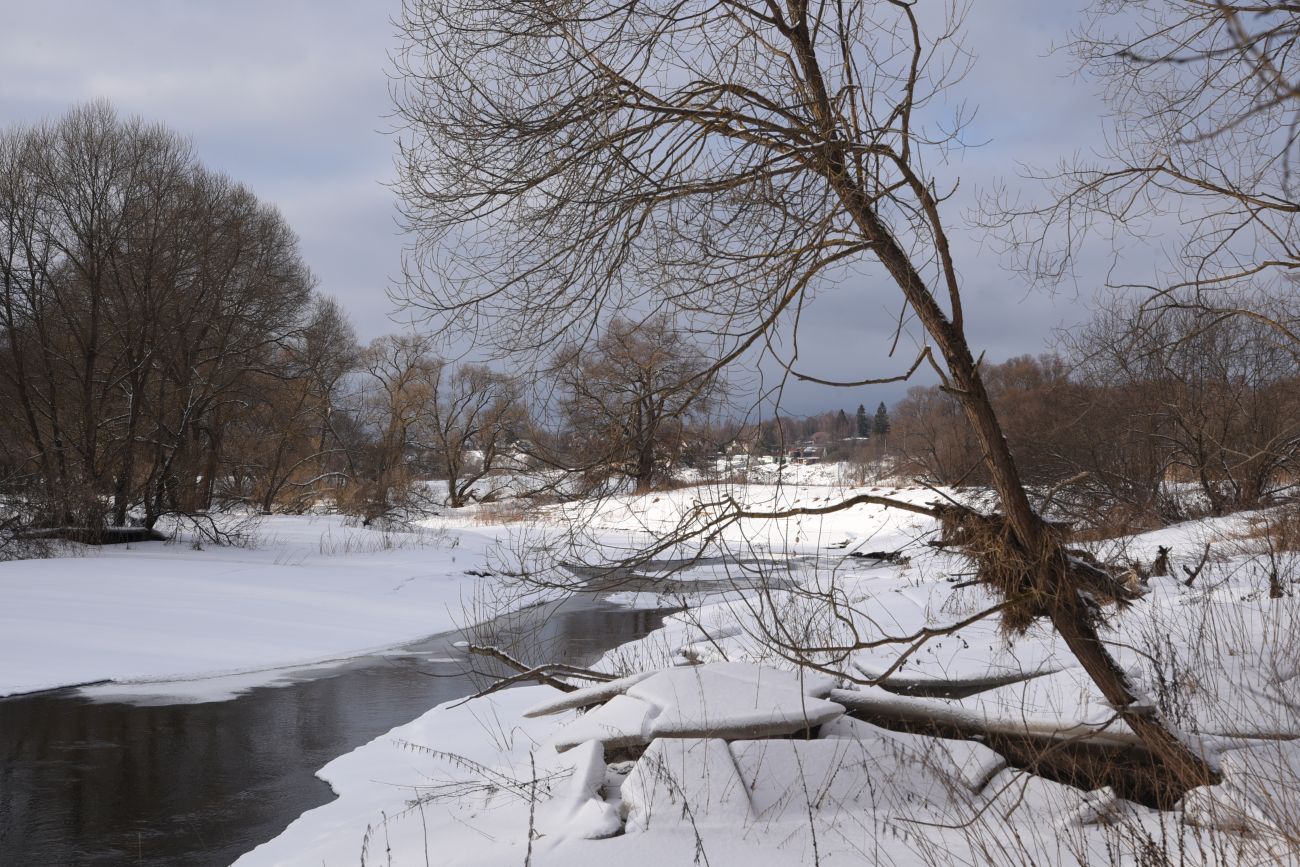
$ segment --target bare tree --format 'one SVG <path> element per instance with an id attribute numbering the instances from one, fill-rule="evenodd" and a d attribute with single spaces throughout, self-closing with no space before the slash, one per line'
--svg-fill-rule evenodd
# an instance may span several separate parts
<path id="1" fill-rule="evenodd" d="M 940 485 L 958 486 L 985 482 L 982 460 L 968 426 L 964 424 L 961 407 L 957 400 L 937 387 L 912 386 L 902 401 L 895 407 L 893 445 L 900 455 L 903 469 Z"/>
<path id="2" fill-rule="evenodd" d="M 103 523 L 107 494 L 115 494 L 114 513 L 124 518 L 127 478 L 134 476 L 135 440 L 142 434 L 145 383 L 154 369 L 152 313 L 164 293 L 163 280 L 149 280 L 150 263 L 161 259 L 176 208 L 183 199 L 193 161 L 186 145 L 176 135 L 138 123 L 122 124 L 105 104 L 77 108 L 58 124 L 9 130 L 0 140 L 0 224 L 4 230 L 0 260 L 6 341 L 10 356 L 8 389 L 25 422 L 23 432 L 52 512 L 37 520 L 90 527 Z M 121 414 L 109 408 L 119 393 L 127 399 Z M 110 478 L 117 463 L 117 484 Z"/>
<path id="3" fill-rule="evenodd" d="M 1038 279 L 1059 280 L 1073 273 L 1090 237 L 1139 241 L 1148 248 L 1163 246 L 1165 263 L 1146 274 L 1125 273 L 1117 254 L 1121 286 L 1145 289 L 1147 305 L 1183 305 L 1266 318 L 1295 342 L 1298 334 L 1295 316 L 1268 316 L 1250 304 L 1251 287 L 1268 286 L 1300 266 L 1300 244 L 1295 217 L 1300 208 L 1294 169 L 1300 143 L 1300 72 L 1296 67 L 1300 14 L 1294 4 L 1265 2 L 1245 5 L 1217 0 L 1097 0 L 1071 46 L 1086 73 L 1102 83 L 1113 112 L 1105 150 L 1097 157 L 1035 172 L 1053 193 L 1048 205 L 1020 208 L 1005 202 L 992 206 L 990 222 L 1000 226 L 1025 267 Z"/>
<path id="4" fill-rule="evenodd" d="M 318 297 L 301 329 L 269 358 L 267 366 L 249 377 L 241 412 L 235 416 L 225 437 L 231 462 L 238 461 L 237 473 L 248 480 L 248 490 L 238 493 L 256 502 L 263 514 L 270 514 L 277 506 L 299 510 L 339 490 L 351 476 L 351 451 L 342 444 L 335 424 L 346 399 L 342 384 L 356 366 L 358 351 L 352 326 L 335 300 Z"/>
<path id="5" fill-rule="evenodd" d="M 298 255 L 296 238 L 278 214 L 236 183 L 203 169 L 185 140 L 164 128 L 119 118 L 107 103 L 95 103 L 75 109 L 57 122 L 14 128 L 0 135 L 0 323 L 7 357 L 0 386 L 20 415 L 28 474 L 44 489 L 39 524 L 81 526 L 92 534 L 108 523 L 122 525 L 134 509 L 150 528 L 166 510 L 206 508 L 221 461 L 222 430 L 244 401 L 241 392 L 298 325 L 312 288 L 312 277 Z"/>
<path id="6" fill-rule="evenodd" d="M 346 382 L 357 366 L 359 350 L 352 325 L 340 305 L 333 298 L 318 298 L 297 343 L 297 352 L 302 375 L 306 380 L 316 415 L 311 426 L 316 432 L 315 454 L 316 466 L 310 485 L 317 490 L 339 487 L 331 482 L 343 480 L 355 474 L 352 464 L 353 455 L 343 440 L 337 420 L 347 401 Z"/>
<path id="7" fill-rule="evenodd" d="M 527 421 L 517 386 L 511 378 L 480 365 L 466 364 L 456 368 L 434 355 L 434 339 L 429 335 L 393 334 L 375 339 L 361 354 L 361 368 L 368 381 L 364 415 L 371 442 L 370 455 L 361 472 L 364 480 L 359 494 L 362 514 L 369 521 L 412 503 L 413 487 L 421 473 L 440 475 L 448 480 L 448 505 L 458 509 L 472 498 L 475 485 L 495 468 L 501 450 Z"/>
<path id="8" fill-rule="evenodd" d="M 1258 319 L 1188 308 L 1147 307 L 1140 301 L 1113 301 L 1070 344 L 1082 375 L 1127 417 L 1126 425 L 1140 424 L 1147 441 L 1159 453 L 1160 483 L 1174 478 L 1198 485 L 1212 514 L 1259 506 L 1295 473 L 1300 430 L 1296 422 L 1298 389 L 1295 348 L 1277 329 Z"/>
<path id="9" fill-rule="evenodd" d="M 370 445 L 358 473 L 357 485 L 349 495 L 350 507 L 368 524 L 409 504 L 413 476 L 410 464 L 410 450 L 415 441 L 415 430 L 426 414 L 432 390 L 430 384 L 440 363 L 432 355 L 432 339 L 426 336 L 389 334 L 375 339 L 360 353 L 360 369 L 366 379 L 361 415 Z"/>
<path id="10" fill-rule="evenodd" d="M 481 365 L 467 364 L 454 368 L 441 362 L 429 370 L 429 393 L 425 416 L 416 429 L 417 446 L 432 451 L 436 464 L 447 481 L 449 507 L 464 507 L 475 495 L 475 485 L 493 472 L 503 448 L 513 443 L 516 433 L 526 425 L 527 419 L 517 385 L 512 378 Z"/>
<path id="11" fill-rule="evenodd" d="M 889 282 L 927 337 L 911 371 L 929 359 L 961 406 L 1000 504 L 998 515 L 925 509 L 960 526 L 983 579 L 1006 599 L 999 610 L 1020 626 L 1047 616 L 1108 701 L 1183 787 L 1202 784 L 1216 776 L 1151 710 L 1107 650 L 1097 630 L 1098 613 L 1081 589 L 1097 579 L 1032 507 L 965 335 L 961 285 L 941 209 L 953 186 L 933 172 L 961 119 L 937 117 L 934 97 L 965 70 L 960 50 L 953 51 L 961 17 L 957 9 L 924 27 L 911 4 L 750 0 L 693 3 L 634 0 L 405 0 L 398 108 L 405 131 L 399 188 L 417 241 L 412 250 L 409 298 L 452 328 L 466 327 L 501 351 L 532 354 L 592 330 L 592 321 L 633 303 L 680 314 L 719 336 L 717 367 L 774 338 L 828 271 L 853 263 Z M 475 252 L 452 259 L 438 252 L 455 244 Z M 918 510 L 880 496 L 869 501 Z M 791 363 L 790 375 L 817 379 Z"/>
<path id="12" fill-rule="evenodd" d="M 564 395 L 564 411 L 580 464 L 599 477 L 614 472 L 632 480 L 638 493 L 646 491 L 666 472 L 684 448 L 688 421 L 701 418 L 713 408 L 723 388 L 706 355 L 662 315 L 638 323 L 617 317 L 591 346 L 572 345 L 559 351 L 554 363 Z"/>

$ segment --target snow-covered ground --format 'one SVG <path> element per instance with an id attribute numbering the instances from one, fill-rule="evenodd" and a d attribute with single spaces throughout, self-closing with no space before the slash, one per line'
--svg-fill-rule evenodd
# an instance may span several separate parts
<path id="1" fill-rule="evenodd" d="M 626 679 L 579 694 L 533 685 L 439 708 L 328 764 L 320 773 L 340 798 L 299 818 L 281 836 L 242 857 L 239 865 L 607 865 L 970 864 L 1223 864 L 1300 863 L 1300 608 L 1294 596 L 1269 599 L 1267 573 L 1277 567 L 1287 582 L 1298 571 L 1294 553 L 1270 558 L 1258 539 L 1259 514 L 1196 522 L 1096 546 L 1098 554 L 1151 561 L 1160 546 L 1172 547 L 1173 576 L 1151 578 L 1149 593 L 1106 627 L 1112 651 L 1160 713 L 1221 768 L 1224 784 L 1193 790 L 1175 809 L 1159 810 L 1026 774 L 980 743 L 885 730 L 852 714 L 942 721 L 1061 743 L 1081 737 L 1113 748 L 1135 740 L 1058 640 L 1044 625 L 1010 641 L 989 617 L 916 643 L 915 635 L 971 618 L 995 602 L 980 586 L 967 586 L 969 564 L 925 545 L 934 526 L 926 516 L 865 504 L 840 512 L 714 522 L 719 510 L 737 502 L 752 511 L 814 511 L 858 492 L 927 504 L 946 492 L 851 485 L 842 469 L 794 466 L 747 485 L 714 484 L 534 508 L 528 522 L 510 502 L 431 519 L 419 534 L 350 529 L 335 517 L 270 518 L 256 548 L 206 548 L 157 543 L 87 552 L 83 557 L 0 564 L 0 694 L 109 678 L 105 691 L 187 693 L 208 699 L 283 676 L 285 670 L 398 644 L 483 616 L 483 587 L 474 573 L 497 569 L 488 584 L 513 605 L 528 597 L 501 584 L 514 556 L 523 564 L 543 542 L 565 563 L 607 563 L 668 534 L 706 527 L 712 541 L 703 547 L 687 533 L 655 555 L 668 585 L 641 580 L 621 595 L 641 605 L 661 594 L 689 606 L 645 638 L 609 652 L 597 668 Z M 905 691 L 981 683 L 984 690 L 960 698 L 918 697 Z M 1212 552 L 1191 588 L 1182 581 L 1208 544 Z M 826 672 L 792 674 L 795 655 Z M 158 683 L 192 677 L 197 687 Z"/>
<path id="2" fill-rule="evenodd" d="M 807 654 L 836 676 L 786 685 L 792 646 L 865 644 L 963 620 L 993 602 L 980 587 L 953 588 L 963 562 L 925 547 L 928 518 L 864 504 L 835 514 L 737 522 L 721 529 L 717 544 L 745 563 L 729 566 L 707 558 L 672 575 L 690 606 L 648 637 L 608 653 L 600 667 L 613 674 L 662 670 L 584 694 L 530 686 L 435 710 L 330 764 L 319 773 L 341 797 L 295 821 L 282 836 L 241 858 L 239 865 L 394 864 L 720 865 L 857 864 L 1287 864 L 1300 854 L 1300 653 L 1291 637 L 1300 627 L 1296 598 L 1270 599 L 1249 516 L 1198 522 L 1122 541 L 1127 556 L 1149 562 L 1160 545 L 1173 546 L 1174 574 L 1196 565 L 1207 541 L 1214 554 L 1190 589 L 1174 577 L 1151 579 L 1151 592 L 1107 628 L 1112 650 L 1166 718 L 1221 768 L 1225 784 L 1194 790 L 1174 809 L 1161 811 L 1118 799 L 1109 789 L 1087 792 L 1020 771 L 982 744 L 890 731 L 841 714 L 845 707 L 948 720 L 1064 741 L 1081 736 L 1112 746 L 1134 741 L 1059 641 L 1044 626 L 1010 642 L 989 618 L 925 642 L 889 675 L 895 687 L 944 681 L 989 682 L 988 690 L 963 698 L 914 698 L 865 683 L 892 668 L 910 642 Z M 581 523 L 607 543 L 628 549 L 699 518 L 701 505 L 735 496 L 754 509 L 817 508 L 850 492 L 825 467 L 781 484 L 694 488 L 550 509 L 550 523 Z M 817 727 L 811 739 L 774 738 L 792 717 Z M 922 502 L 937 498 L 934 491 L 875 488 L 874 493 Z M 896 551 L 911 558 L 899 564 L 857 555 Z M 604 703 L 583 713 L 573 695 Z M 709 592 L 690 594 L 692 579 Z"/>
<path id="3" fill-rule="evenodd" d="M 0 696 L 107 680 L 114 683 L 90 691 L 97 696 L 162 692 L 171 697 L 219 699 L 237 690 L 275 681 L 288 668 L 359 655 L 451 629 L 466 621 L 466 608 L 473 608 L 477 578 L 466 571 L 480 569 L 498 531 L 465 525 L 414 532 L 387 532 L 346 526 L 339 516 L 273 516 L 262 521 L 254 548 L 206 546 L 198 551 L 185 541 L 77 548 L 76 555 L 0 564 Z"/>

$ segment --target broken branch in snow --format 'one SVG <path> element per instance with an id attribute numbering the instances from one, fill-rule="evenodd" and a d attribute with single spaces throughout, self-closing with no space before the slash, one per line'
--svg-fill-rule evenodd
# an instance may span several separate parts
<path id="1" fill-rule="evenodd" d="M 910 562 L 910 558 L 901 553 L 901 549 L 891 551 L 875 551 L 867 552 L 853 551 L 848 553 L 845 557 L 859 559 L 874 560 L 880 562 L 901 565 L 906 564 Z"/>
<path id="2" fill-rule="evenodd" d="M 1201 572 L 1208 561 L 1211 547 L 1210 543 L 1206 543 L 1200 560 L 1195 569 L 1191 569 L 1184 564 L 1182 568 L 1185 574 L 1188 576 L 1184 583 L 1186 586 L 1190 587 Z"/>
<path id="3" fill-rule="evenodd" d="M 617 676 L 561 663 L 549 663 L 538 666 L 530 666 L 495 646 L 470 644 L 466 649 L 471 653 L 495 659 L 520 672 L 506 678 L 497 680 L 489 687 L 465 699 L 461 703 L 487 695 L 521 682 L 534 681 L 568 693 L 579 688 L 557 678 L 570 677 L 602 682 L 615 680 Z"/>
<path id="4" fill-rule="evenodd" d="M 839 512 L 857 505 L 868 504 L 907 511 L 934 518 L 940 518 L 940 513 L 937 509 L 891 498 L 865 494 L 860 494 L 822 507 L 802 507 L 769 512 L 738 509 L 734 517 L 746 519 L 781 519 L 793 517 L 823 515 Z"/>

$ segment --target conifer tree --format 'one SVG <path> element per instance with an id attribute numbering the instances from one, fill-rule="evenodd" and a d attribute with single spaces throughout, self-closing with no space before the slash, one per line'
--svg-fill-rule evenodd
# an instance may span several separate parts
<path id="1" fill-rule="evenodd" d="M 890 424 L 888 412 L 885 405 L 882 401 L 878 407 L 874 416 L 873 431 L 874 435 L 878 437 L 882 437 L 888 434 L 890 430 Z"/>

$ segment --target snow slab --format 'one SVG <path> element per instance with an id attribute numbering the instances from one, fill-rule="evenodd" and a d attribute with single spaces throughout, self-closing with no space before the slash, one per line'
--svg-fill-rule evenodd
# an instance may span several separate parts
<path id="1" fill-rule="evenodd" d="M 621 794 L 626 817 L 626 832 L 645 832 L 663 825 L 684 830 L 716 826 L 741 828 L 753 819 L 746 787 L 739 774 L 726 741 L 716 738 L 661 738 L 651 742 L 622 785 Z"/>
<path id="2" fill-rule="evenodd" d="M 786 734 L 823 724 L 841 715 L 844 707 L 815 696 L 827 694 L 833 683 L 832 679 L 823 675 L 766 668 L 751 664 L 733 662 L 665 669 L 656 675 L 630 687 L 627 694 L 661 708 L 651 723 L 655 737 L 753 737 Z"/>
<path id="3" fill-rule="evenodd" d="M 282 679 L 286 669 L 353 657 L 456 628 L 473 601 L 476 579 L 464 573 L 482 563 L 495 535 L 481 531 L 393 533 L 344 526 L 341 517 L 273 516 L 261 523 L 262 547 L 192 549 L 188 544 L 159 542 L 81 549 L 82 555 L 0 563 L 0 696 L 112 680 L 115 687 L 88 693 L 105 699 L 163 695 L 185 700 L 216 700 Z M 154 685 L 166 681 L 189 681 L 184 687 Z"/>
<path id="4" fill-rule="evenodd" d="M 844 707 L 816 696 L 828 694 L 835 682 L 824 675 L 767 668 L 748 663 L 715 663 L 663 669 L 627 685 L 623 693 L 562 727 L 552 742 L 562 752 L 593 738 L 612 748 L 648 743 L 655 738 L 723 738 L 727 740 L 786 735 L 818 726 L 841 716 Z"/>
<path id="5" fill-rule="evenodd" d="M 556 751 L 563 752 L 590 741 L 598 741 L 604 749 L 614 749 L 628 746 L 646 744 L 651 738 L 650 732 L 653 719 L 660 709 L 646 701 L 624 694 L 618 694 L 612 699 L 564 726 L 552 740 Z"/>

